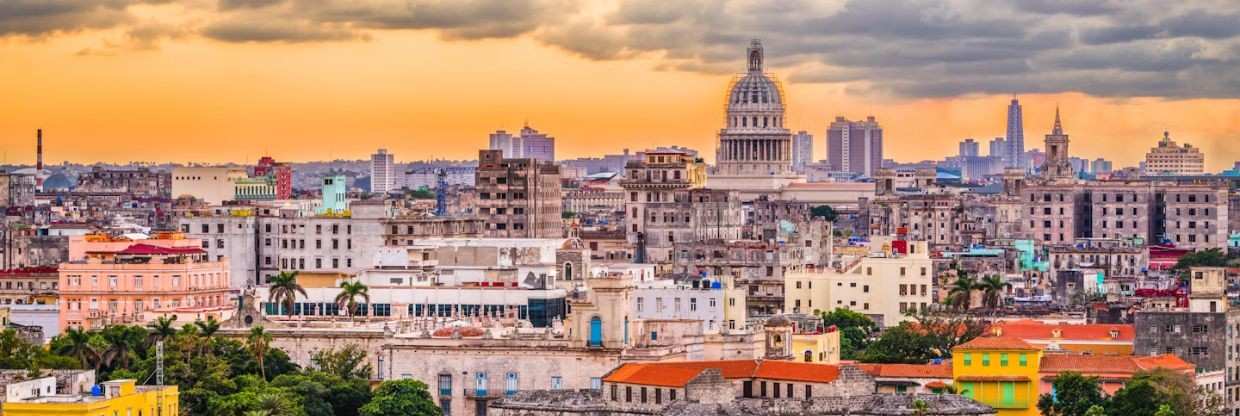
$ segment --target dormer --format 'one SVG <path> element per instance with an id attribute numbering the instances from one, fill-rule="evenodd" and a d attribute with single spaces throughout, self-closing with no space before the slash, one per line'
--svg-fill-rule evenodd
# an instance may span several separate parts
<path id="1" fill-rule="evenodd" d="M 1109 335 L 1112 340 L 1118 339 L 1120 332 L 1117 328 L 1113 328 L 1109 330 Z"/>
<path id="2" fill-rule="evenodd" d="M 1052 337 L 1057 339 L 1062 337 L 1062 330 L 1058 328 L 1054 328 L 1056 329 L 1052 329 L 1051 333 Z"/>

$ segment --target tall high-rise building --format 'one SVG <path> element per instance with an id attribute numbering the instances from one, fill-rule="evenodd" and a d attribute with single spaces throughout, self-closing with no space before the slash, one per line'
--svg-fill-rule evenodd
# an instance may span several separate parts
<path id="1" fill-rule="evenodd" d="M 489 237 L 506 238 L 558 238 L 563 236 L 562 221 L 562 203 L 563 199 L 560 181 L 560 166 L 552 162 L 527 158 L 516 159 L 503 157 L 502 152 L 497 150 L 480 150 L 479 155 L 479 164 L 476 172 L 477 210 L 485 220 L 485 235 Z"/>
<path id="2" fill-rule="evenodd" d="M 1004 162 L 1004 166 L 1006 167 L 1007 150 L 1007 144 L 1005 139 L 1001 137 L 997 137 L 990 140 L 988 148 L 988 155 L 993 158 L 997 158 Z"/>
<path id="3" fill-rule="evenodd" d="M 959 152 L 958 156 L 963 157 L 975 157 L 980 156 L 980 144 L 971 138 L 967 138 L 959 143 Z"/>
<path id="4" fill-rule="evenodd" d="M 813 136 L 805 131 L 798 131 L 792 138 L 792 163 L 794 171 L 799 172 L 804 172 L 805 166 L 813 162 Z"/>
<path id="5" fill-rule="evenodd" d="M 490 134 L 489 139 L 490 143 L 488 149 L 493 150 L 498 150 L 502 152 L 503 157 L 512 158 L 520 158 L 524 157 L 524 147 L 522 144 L 520 136 L 514 136 L 504 130 L 499 130 Z"/>
<path id="6" fill-rule="evenodd" d="M 1045 160 L 1042 170 L 1042 175 L 1049 179 L 1066 179 L 1074 177 L 1075 173 L 1070 160 L 1069 147 L 1069 136 L 1064 133 L 1061 123 L 1059 109 L 1057 108 L 1053 127 L 1051 133 L 1045 136 Z"/>
<path id="7" fill-rule="evenodd" d="M 1007 112 L 1007 128 L 1005 141 L 1007 146 L 1006 159 L 1007 167 L 1024 168 L 1023 158 L 1025 149 L 1024 146 L 1022 108 L 1017 98 L 1013 98 L 1010 103 Z"/>
<path id="8" fill-rule="evenodd" d="M 253 172 L 255 177 L 269 176 L 274 183 L 276 199 L 290 199 L 292 196 L 292 168 L 290 164 L 286 163 L 279 163 L 269 156 L 262 156 L 254 167 Z"/>
<path id="9" fill-rule="evenodd" d="M 373 154 L 371 160 L 371 176 L 370 191 L 374 193 L 385 193 L 395 189 L 396 179 L 394 156 L 385 149 L 378 149 L 377 153 Z"/>
<path id="10" fill-rule="evenodd" d="M 537 159 L 537 160 L 555 162 L 555 139 L 526 125 L 520 131 L 521 143 L 523 147 L 523 158 Z"/>
<path id="11" fill-rule="evenodd" d="M 1113 165 L 1111 161 L 1106 160 L 1102 158 L 1094 159 L 1090 164 L 1090 171 L 1096 175 L 1112 173 L 1111 172 L 1113 169 Z"/>
<path id="12" fill-rule="evenodd" d="M 1169 132 L 1165 131 L 1163 137 L 1158 143 L 1156 147 L 1152 148 L 1146 155 L 1143 166 L 1145 175 L 1201 175 L 1204 171 L 1204 155 L 1196 148 L 1188 144 L 1179 145 L 1169 137 Z"/>
<path id="13" fill-rule="evenodd" d="M 531 128 L 527 123 L 520 131 L 519 135 L 515 136 L 503 130 L 498 130 L 489 136 L 490 144 L 489 149 L 502 151 L 505 158 L 528 158 L 546 161 L 555 161 L 555 138 Z"/>
<path id="14" fill-rule="evenodd" d="M 880 168 L 883 155 L 882 130 L 874 116 L 869 116 L 863 121 L 850 121 L 838 116 L 831 124 L 827 132 L 828 140 L 828 161 L 834 170 L 838 171 L 851 172 L 858 175 L 871 176 Z"/>

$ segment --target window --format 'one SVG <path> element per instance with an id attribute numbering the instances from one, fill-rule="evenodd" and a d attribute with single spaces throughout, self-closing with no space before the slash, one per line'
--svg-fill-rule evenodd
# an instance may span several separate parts
<path id="1" fill-rule="evenodd" d="M 510 372 L 506 374 L 505 391 L 505 395 L 510 396 L 515 395 L 518 389 L 518 374 L 515 372 Z"/>
<path id="2" fill-rule="evenodd" d="M 551 379 L 551 389 L 554 390 L 560 390 L 562 387 L 562 380 L 561 376 L 552 376 Z"/>
<path id="3" fill-rule="evenodd" d="M 971 366 L 972 362 L 972 354 L 970 353 L 964 353 L 962 357 L 962 362 L 964 366 Z"/>
<path id="4" fill-rule="evenodd" d="M 981 356 L 981 365 L 985 367 L 990 365 L 990 354 L 988 353 L 982 353 Z"/>
<path id="5" fill-rule="evenodd" d="M 1018 364 L 1022 367 L 1026 367 L 1028 363 L 1028 360 L 1027 353 L 1020 353 L 1018 360 Z"/>
<path id="6" fill-rule="evenodd" d="M 1000 353 L 1000 367 L 1004 367 L 1008 366 L 1008 353 Z"/>

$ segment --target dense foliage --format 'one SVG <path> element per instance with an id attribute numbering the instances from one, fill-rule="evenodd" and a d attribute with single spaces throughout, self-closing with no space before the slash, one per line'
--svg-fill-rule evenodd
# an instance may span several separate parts
<path id="1" fill-rule="evenodd" d="M 219 336 L 220 323 L 213 319 L 186 324 L 177 328 L 169 318 L 154 321 L 147 327 L 118 325 L 90 331 L 71 329 L 53 339 L 46 348 L 26 341 L 10 330 L 0 333 L 0 367 L 26 369 L 36 376 L 44 369 L 95 369 L 99 380 L 131 378 L 142 384 L 155 384 L 156 350 L 162 341 L 164 352 L 165 383 L 179 386 L 181 407 L 185 415 L 355 416 L 373 400 L 369 385 L 372 367 L 366 362 L 366 352 L 354 345 L 317 352 L 312 358 L 313 368 L 302 369 L 291 361 L 284 351 L 271 345 L 272 336 L 261 327 L 256 327 L 237 340 Z M 393 387 L 377 408 L 416 409 L 424 412 L 400 414 L 438 414 L 438 410 L 422 383 L 422 394 L 410 393 L 411 389 Z M 394 399 L 400 406 L 391 405 Z"/>
<path id="2" fill-rule="evenodd" d="M 949 358 L 953 347 L 971 340 L 983 334 L 986 327 L 985 323 L 966 316 L 958 315 L 923 313 L 914 315 L 913 320 L 886 329 L 879 334 L 879 326 L 868 317 L 860 313 L 843 309 L 821 313 L 825 326 L 836 326 L 840 332 L 841 359 L 852 359 L 873 363 L 925 363 L 936 358 Z"/>
<path id="3" fill-rule="evenodd" d="M 1103 394 L 1097 378 L 1069 372 L 1058 375 L 1053 383 L 1055 394 L 1046 393 L 1039 398 L 1038 407 L 1044 416 L 1166 416 L 1183 415 L 1224 416 L 1226 412 L 1218 395 L 1200 388 L 1188 375 L 1163 369 L 1138 372 L 1116 393 L 1108 397 Z"/>

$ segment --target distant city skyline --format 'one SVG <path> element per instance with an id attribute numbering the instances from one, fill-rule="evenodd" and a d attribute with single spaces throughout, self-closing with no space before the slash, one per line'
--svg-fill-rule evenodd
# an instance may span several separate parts
<path id="1" fill-rule="evenodd" d="M 1205 4 L 1188 2 L 1152 8 L 1137 4 L 1114 6 L 1094 14 L 1058 11 L 1054 20 L 1019 3 L 993 5 L 1023 25 L 1004 24 L 1019 33 L 996 33 L 981 29 L 1010 21 L 984 16 L 976 26 L 952 19 L 940 25 L 915 25 L 904 32 L 879 25 L 864 33 L 799 34 L 799 18 L 856 23 L 875 12 L 873 2 L 807 5 L 795 14 L 726 13 L 739 21 L 710 26 L 690 18 L 690 10 L 671 6 L 645 29 L 662 34 L 677 27 L 720 30 L 719 39 L 674 35 L 668 44 L 642 44 L 623 25 L 651 12 L 648 4 L 601 5 L 567 13 L 593 13 L 616 27 L 550 23 L 577 16 L 547 18 L 548 8 L 506 10 L 513 27 L 498 28 L 485 10 L 417 3 L 462 18 L 454 26 L 435 21 L 403 28 L 384 28 L 367 19 L 344 31 L 282 1 L 275 7 L 223 11 L 209 6 L 174 2 L 103 10 L 16 10 L 0 30 L 6 45 L 1 52 L 0 87 L 8 94 L 0 108 L 0 163 L 34 164 L 34 130 L 45 128 L 45 163 L 152 161 L 247 162 L 265 154 L 286 161 L 362 159 L 381 146 L 407 159 L 473 159 L 492 131 L 528 123 L 556 136 L 557 158 L 564 159 L 677 144 L 697 149 L 712 163 L 717 130 L 724 116 L 722 91 L 743 65 L 734 39 L 764 38 L 772 72 L 788 85 L 787 128 L 822 133 L 834 117 L 873 115 L 884 121 L 885 157 L 908 161 L 954 155 L 959 138 L 1006 136 L 1005 104 L 1018 93 L 1027 136 L 1041 138 L 1058 103 L 1071 121 L 1077 154 L 1108 157 L 1120 166 L 1135 166 L 1166 129 L 1206 153 L 1206 171 L 1219 172 L 1240 158 L 1240 92 L 1222 88 L 1236 84 L 1219 78 L 1234 73 L 1235 56 L 1206 59 L 1170 46 L 1188 42 L 1206 50 L 1240 34 L 1201 34 L 1192 23 Z M 1168 27 L 1167 34 L 1135 35 L 1124 44 L 1150 55 L 1139 62 L 1175 62 L 1159 72 L 1115 59 L 1084 63 L 1084 56 L 1111 56 L 1114 44 L 1103 36 L 1143 22 Z M 1022 46 L 993 52 L 1025 63 L 1010 68 L 998 57 L 976 56 L 959 63 L 949 51 L 922 45 L 930 38 Z M 241 19 L 266 19 L 272 12 L 300 16 L 302 24 L 254 34 L 260 25 L 235 24 Z M 886 45 L 924 52 L 915 62 L 883 63 Z M 873 16 L 919 15 L 924 5 L 896 4 Z M 786 24 L 753 26 L 765 19 L 795 19 Z M 774 27 L 765 33 L 751 33 L 742 27 Z M 1214 4 L 1210 14 L 1237 12 Z M 109 19 L 74 19 L 107 12 Z M 1131 76 L 1098 76 L 1108 70 Z"/>

